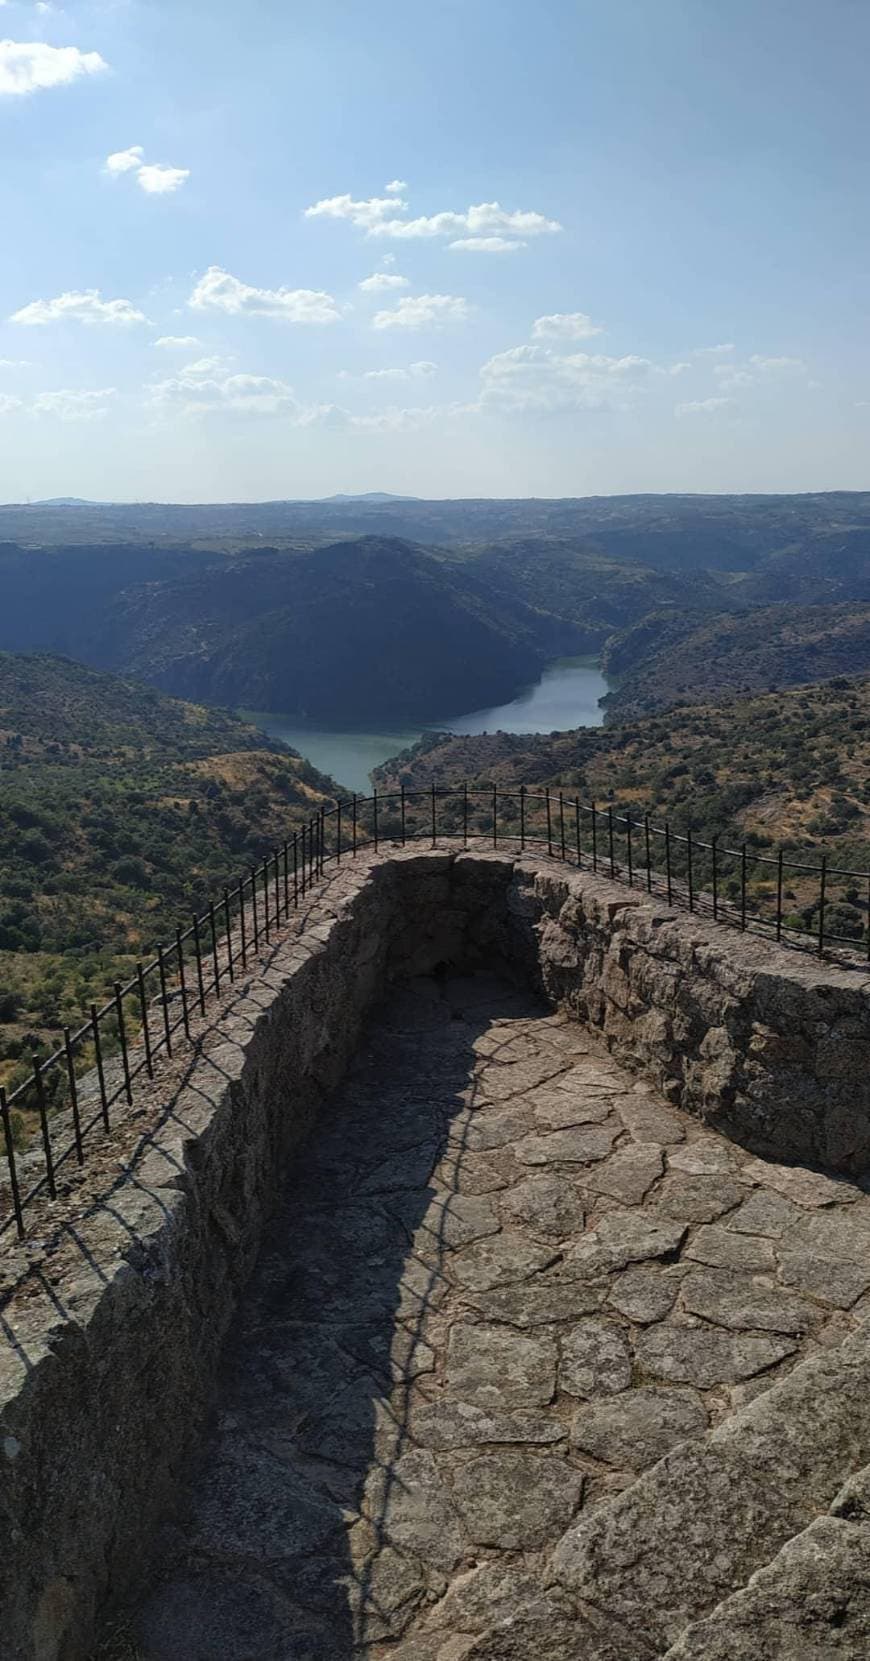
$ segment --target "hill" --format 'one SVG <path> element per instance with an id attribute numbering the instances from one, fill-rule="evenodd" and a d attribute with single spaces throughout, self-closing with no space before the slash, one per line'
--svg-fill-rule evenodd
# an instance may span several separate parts
<path id="1" fill-rule="evenodd" d="M 529 536 L 568 538 L 609 559 L 675 570 L 751 571 L 775 552 L 806 547 L 815 539 L 833 536 L 845 544 L 853 535 L 870 533 L 870 492 L 835 492 L 797 495 L 646 495 L 555 499 L 332 501 L 194 504 L 142 503 L 81 505 L 71 509 L 36 504 L 0 506 L 0 538 L 28 545 L 115 542 L 168 544 L 208 538 L 215 546 L 230 541 L 334 540 L 342 535 L 390 536 L 443 547 Z"/>
<path id="2" fill-rule="evenodd" d="M 870 671 L 870 604 L 848 603 L 804 606 L 782 603 L 735 614 L 707 616 L 674 608 L 652 612 L 635 625 L 610 637 L 603 654 L 602 666 L 606 675 L 618 678 L 618 685 L 606 698 L 607 721 L 623 722 L 647 713 L 735 694 L 746 694 Z"/>
<path id="3" fill-rule="evenodd" d="M 15 1071 L 27 1032 L 47 1042 L 63 1022 L 74 1021 L 92 998 L 102 998 L 117 974 L 128 974 L 134 960 L 171 935 L 177 923 L 284 838 L 322 800 L 332 798 L 333 786 L 296 755 L 232 716 L 172 699 L 128 680 L 57 658 L 0 654 L 0 1083 Z"/>

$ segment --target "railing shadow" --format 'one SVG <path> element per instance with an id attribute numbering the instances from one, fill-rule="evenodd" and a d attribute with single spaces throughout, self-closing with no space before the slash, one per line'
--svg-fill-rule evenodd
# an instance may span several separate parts
<path id="1" fill-rule="evenodd" d="M 300 1152 L 225 1349 L 217 1413 L 181 1516 L 163 1538 L 163 1578 L 132 1620 L 132 1636 L 144 1661 L 348 1661 L 368 1645 L 398 1637 L 441 1572 L 454 1566 L 440 1531 L 445 1499 L 431 1454 L 420 1451 L 413 1435 L 413 1412 L 438 1390 L 429 1327 L 448 1290 L 445 1268 L 474 1110 L 474 1044 L 497 1013 L 547 1014 L 527 995 L 482 976 L 474 984 L 430 981 L 398 994 L 373 1022 L 348 1078 L 328 1102 L 308 1145 Z"/>

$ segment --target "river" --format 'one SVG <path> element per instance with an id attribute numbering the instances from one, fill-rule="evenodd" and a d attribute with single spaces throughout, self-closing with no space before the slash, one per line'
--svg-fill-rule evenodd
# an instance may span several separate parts
<path id="1" fill-rule="evenodd" d="M 371 770 L 416 742 L 426 732 L 435 730 L 463 734 L 503 731 L 522 734 L 601 726 L 604 714 L 597 701 L 608 691 L 608 682 L 589 658 L 559 659 L 544 670 L 539 681 L 511 702 L 445 719 L 434 718 L 421 725 L 382 731 L 328 729 L 297 716 L 246 710 L 238 712 L 272 736 L 285 742 L 350 791 L 369 793 Z"/>

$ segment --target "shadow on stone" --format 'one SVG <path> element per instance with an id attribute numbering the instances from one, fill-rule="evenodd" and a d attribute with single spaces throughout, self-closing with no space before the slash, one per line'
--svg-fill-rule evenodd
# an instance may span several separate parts
<path id="1" fill-rule="evenodd" d="M 450 1248 L 494 1234 L 499 1225 L 489 1197 L 463 1181 L 474 1111 L 474 1044 L 496 1015 L 547 1016 L 542 1004 L 490 978 L 417 982 L 397 993 L 374 1021 L 346 1081 L 326 1104 L 316 1132 L 298 1158 L 226 1347 L 216 1420 L 202 1453 L 185 1512 L 163 1540 L 164 1576 L 133 1622 L 138 1653 L 149 1661 L 344 1661 L 372 1643 L 399 1637 L 423 1603 L 443 1592 L 446 1578 L 462 1563 L 465 1548 L 458 1514 L 432 1455 L 412 1437 L 412 1416 L 437 1395 L 432 1332 L 449 1285 L 444 1271 Z"/>

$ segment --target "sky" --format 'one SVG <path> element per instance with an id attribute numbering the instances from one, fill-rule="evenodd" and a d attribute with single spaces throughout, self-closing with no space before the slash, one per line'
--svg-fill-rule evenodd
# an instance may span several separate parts
<path id="1" fill-rule="evenodd" d="M 868 213 L 870 6 L 862 0 L 439 0 L 72 0 L 0 0 L 0 501 L 72 495 L 98 500 L 258 500 L 380 490 L 431 497 L 588 495 L 644 491 L 792 491 L 870 488 L 870 217 Z"/>

